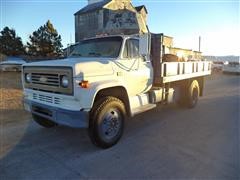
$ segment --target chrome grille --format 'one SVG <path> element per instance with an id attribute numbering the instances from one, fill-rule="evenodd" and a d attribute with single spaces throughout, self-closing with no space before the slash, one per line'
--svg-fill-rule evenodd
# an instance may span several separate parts
<path id="1" fill-rule="evenodd" d="M 32 73 L 32 83 L 35 84 L 39 84 L 52 86 L 59 87 L 60 85 L 60 75 L 58 74 L 50 74 L 36 73 Z"/>

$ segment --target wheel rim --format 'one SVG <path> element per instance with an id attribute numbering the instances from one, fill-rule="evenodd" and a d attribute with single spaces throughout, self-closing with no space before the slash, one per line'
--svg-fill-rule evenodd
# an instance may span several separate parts
<path id="1" fill-rule="evenodd" d="M 117 136 L 121 128 L 122 124 L 122 117 L 120 112 L 116 109 L 109 109 L 103 116 L 102 121 L 100 127 L 100 134 L 102 138 L 108 141 L 113 139 L 113 138 Z"/>

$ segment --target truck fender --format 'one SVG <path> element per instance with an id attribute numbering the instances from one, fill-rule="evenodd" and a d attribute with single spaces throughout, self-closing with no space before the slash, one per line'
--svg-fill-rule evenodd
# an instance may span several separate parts
<path id="1" fill-rule="evenodd" d="M 95 82 L 90 84 L 90 88 L 88 89 L 82 89 L 79 95 L 80 97 L 81 95 L 81 101 L 84 102 L 84 107 L 87 109 L 91 109 L 93 106 L 95 101 L 98 96 L 99 93 L 104 91 L 106 92 L 107 90 L 109 94 L 104 94 L 110 96 L 114 96 L 114 94 L 110 94 L 111 90 L 118 88 L 119 88 L 124 92 L 125 96 L 127 99 L 124 103 L 129 103 L 128 97 L 129 97 L 126 86 L 121 81 L 115 80 L 103 80 L 105 81 L 101 81 Z"/>

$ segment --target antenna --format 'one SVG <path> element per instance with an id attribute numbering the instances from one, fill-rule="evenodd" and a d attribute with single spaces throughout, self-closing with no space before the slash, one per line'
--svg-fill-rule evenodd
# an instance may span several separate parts
<path id="1" fill-rule="evenodd" d="M 201 36 L 199 36 L 199 52 L 201 52 Z"/>
<path id="2" fill-rule="evenodd" d="M 70 43 L 67 44 L 67 58 L 69 55 L 71 50 L 72 40 L 72 33 L 70 33 Z"/>

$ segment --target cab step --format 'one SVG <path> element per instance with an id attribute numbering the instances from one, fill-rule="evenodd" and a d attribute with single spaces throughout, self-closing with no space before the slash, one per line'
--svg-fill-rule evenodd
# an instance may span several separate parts
<path id="1" fill-rule="evenodd" d="M 156 107 L 158 105 L 154 104 L 147 104 L 136 108 L 132 110 L 132 115 L 134 115 L 147 111 L 152 109 Z"/>

